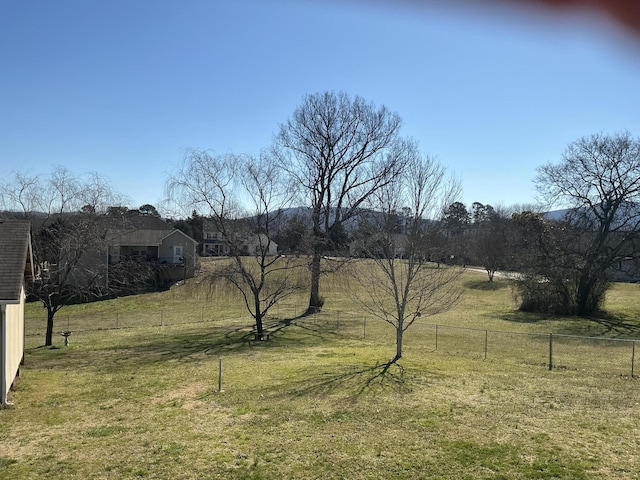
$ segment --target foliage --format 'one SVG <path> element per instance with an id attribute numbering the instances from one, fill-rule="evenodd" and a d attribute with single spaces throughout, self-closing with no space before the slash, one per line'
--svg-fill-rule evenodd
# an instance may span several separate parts
<path id="1" fill-rule="evenodd" d="M 586 316 L 597 313 L 603 303 L 613 268 L 626 260 L 640 257 L 640 140 L 632 137 L 628 132 L 611 136 L 599 134 L 581 138 L 568 146 L 560 163 L 540 166 L 536 183 L 542 195 L 549 202 L 564 202 L 571 207 L 561 221 L 535 220 L 535 248 L 539 255 L 528 263 L 519 290 L 525 308 Z"/>
<path id="2" fill-rule="evenodd" d="M 484 205 L 475 201 L 473 205 L 473 223 L 469 229 L 469 253 L 476 263 L 484 267 L 487 272 L 489 282 L 492 282 L 495 274 L 499 269 L 505 269 L 508 263 L 509 252 L 509 232 L 512 226 L 510 221 L 504 213 L 495 209 L 490 205 Z"/>
<path id="3" fill-rule="evenodd" d="M 445 234 L 449 248 L 446 261 L 450 263 L 465 265 L 468 259 L 468 250 L 467 233 L 470 222 L 470 215 L 466 207 L 462 202 L 457 201 L 452 203 L 444 210 L 440 219 L 443 226 L 443 233 Z"/>
<path id="4" fill-rule="evenodd" d="M 190 216 L 182 219 L 171 221 L 174 227 L 199 242 L 203 241 L 203 227 L 204 217 L 198 214 L 197 210 L 193 210 Z"/>
<path id="5" fill-rule="evenodd" d="M 274 240 L 278 245 L 279 251 L 285 254 L 300 254 L 308 252 L 309 238 L 309 232 L 308 223 L 305 218 L 298 215 L 283 218 L 281 223 L 278 225 L 277 230 L 274 236 Z"/>

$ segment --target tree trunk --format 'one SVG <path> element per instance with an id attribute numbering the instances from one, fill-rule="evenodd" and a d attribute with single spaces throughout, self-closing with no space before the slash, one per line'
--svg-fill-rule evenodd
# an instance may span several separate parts
<path id="1" fill-rule="evenodd" d="M 263 340 L 264 336 L 263 317 L 264 315 L 261 309 L 260 299 L 258 295 L 255 295 L 254 298 L 255 312 L 256 332 L 255 336 L 256 340 Z"/>
<path id="2" fill-rule="evenodd" d="M 396 328 L 396 354 L 394 358 L 391 363 L 396 362 L 401 359 L 402 355 L 403 343 L 403 325 L 401 322 Z"/>
<path id="3" fill-rule="evenodd" d="M 54 321 L 55 311 L 47 308 L 47 323 L 45 341 L 45 346 L 52 346 L 53 333 Z"/>
<path id="4" fill-rule="evenodd" d="M 262 319 L 262 314 L 260 313 L 261 314 L 256 314 L 256 339 L 259 340 L 263 340 L 264 338 L 264 331 Z"/>
<path id="5" fill-rule="evenodd" d="M 319 312 L 322 306 L 322 302 L 319 294 L 319 290 L 321 266 L 321 254 L 315 251 L 311 259 L 310 270 L 311 277 L 310 281 L 311 283 L 309 305 L 306 314 L 311 314 Z"/>
<path id="6" fill-rule="evenodd" d="M 576 297 L 576 314 L 583 317 L 594 314 L 598 303 L 597 299 L 593 299 L 594 293 L 594 281 L 584 275 L 579 280 Z"/>

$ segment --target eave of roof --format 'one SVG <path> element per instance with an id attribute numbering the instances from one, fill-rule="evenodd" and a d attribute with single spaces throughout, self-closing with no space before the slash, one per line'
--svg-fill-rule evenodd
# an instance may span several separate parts
<path id="1" fill-rule="evenodd" d="M 30 222 L 22 220 L 0 220 L 0 303 L 16 303 L 20 301 L 28 263 L 31 259 L 31 253 Z M 31 266 L 31 275 L 33 274 L 32 265 Z"/>

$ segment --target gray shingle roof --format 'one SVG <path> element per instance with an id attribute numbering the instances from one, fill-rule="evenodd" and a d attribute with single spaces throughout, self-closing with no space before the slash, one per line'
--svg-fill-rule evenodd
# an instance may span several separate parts
<path id="1" fill-rule="evenodd" d="M 163 238 L 174 229 L 159 217 L 143 216 L 128 216 L 121 219 L 113 219 L 110 224 L 109 241 L 109 245 L 145 246 L 154 245 L 160 245 Z"/>
<path id="2" fill-rule="evenodd" d="M 21 287 L 25 274 L 29 254 L 30 250 L 30 222 L 21 220 L 0 220 L 0 302 L 14 302 L 20 300 Z"/>

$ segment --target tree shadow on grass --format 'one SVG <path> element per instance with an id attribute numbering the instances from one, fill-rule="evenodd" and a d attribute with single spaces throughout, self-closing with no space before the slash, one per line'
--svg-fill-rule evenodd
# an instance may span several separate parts
<path id="1" fill-rule="evenodd" d="M 264 323 L 265 332 L 275 336 L 291 328 L 298 328 L 305 333 L 313 337 L 325 337 L 328 335 L 335 335 L 336 333 L 332 323 L 315 319 L 312 315 L 303 314 L 296 317 L 281 319 L 273 319 Z"/>
<path id="2" fill-rule="evenodd" d="M 474 290 L 487 291 L 495 291 L 502 290 L 506 288 L 510 288 L 510 284 L 508 281 L 501 279 L 495 279 L 491 282 L 486 278 L 484 279 L 479 279 L 469 280 L 464 283 L 464 287 L 468 289 Z"/>
<path id="3" fill-rule="evenodd" d="M 316 368 L 309 375 L 307 379 L 299 383 L 293 391 L 285 393 L 298 397 L 313 395 L 329 395 L 333 393 L 346 394 L 356 397 L 389 391 L 400 393 L 408 393 L 412 391 L 412 380 L 410 375 L 406 375 L 404 367 L 396 362 L 390 361 L 380 364 L 378 363 L 372 366 L 339 366 L 338 371 L 319 373 Z"/>
<path id="4" fill-rule="evenodd" d="M 554 315 L 548 314 L 537 313 L 531 312 L 526 312 L 518 310 L 513 310 L 513 311 L 501 313 L 497 318 L 509 322 L 514 323 L 533 324 L 547 321 L 556 319 Z"/>
<path id="5" fill-rule="evenodd" d="M 526 312 L 515 310 L 515 311 L 502 314 L 497 318 L 514 323 L 526 323 L 531 324 L 542 323 L 553 324 L 553 333 L 572 335 L 617 338 L 640 338 L 640 323 L 625 315 L 618 315 L 602 312 L 598 316 L 586 317 L 572 317 L 549 314 Z"/>
<path id="6" fill-rule="evenodd" d="M 603 335 L 615 337 L 630 338 L 640 338 L 640 324 L 636 321 L 632 321 L 630 317 L 626 315 L 617 315 L 606 312 L 602 312 L 599 316 L 584 319 L 594 325 L 598 325 L 603 331 Z"/>
<path id="7" fill-rule="evenodd" d="M 207 358 L 237 355 L 250 355 L 264 349 L 296 347 L 300 348 L 339 336 L 329 324 L 296 317 L 290 319 L 265 321 L 265 331 L 269 333 L 269 340 L 257 340 L 255 326 L 250 324 L 232 326 L 226 325 L 186 325 L 182 328 L 159 329 L 156 333 L 146 333 L 142 336 L 124 337 L 121 344 L 113 344 L 92 348 L 55 348 L 63 355 L 39 356 L 36 360 L 41 367 L 69 368 L 92 367 L 106 371 L 130 368 L 134 369 L 160 362 L 198 362 Z M 106 330 L 103 335 L 110 335 Z"/>

